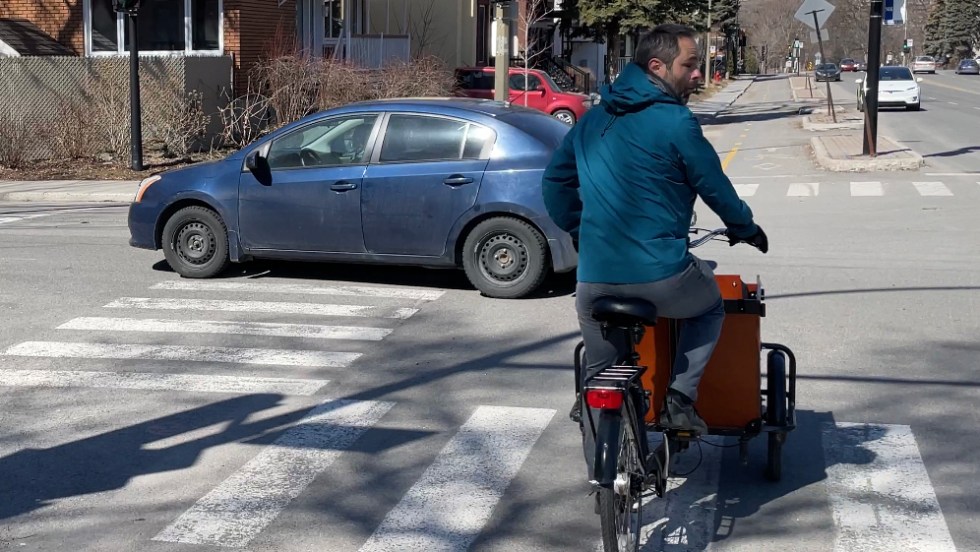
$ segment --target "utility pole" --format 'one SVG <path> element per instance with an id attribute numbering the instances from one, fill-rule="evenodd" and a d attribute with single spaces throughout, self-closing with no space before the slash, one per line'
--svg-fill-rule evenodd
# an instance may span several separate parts
<path id="1" fill-rule="evenodd" d="M 705 58 L 705 72 L 704 70 L 705 88 L 710 81 L 711 77 L 710 69 L 713 56 L 711 53 L 711 29 L 712 21 L 711 17 L 712 13 L 712 0 L 708 0 L 707 25 L 707 30 L 705 40 L 704 52 Z"/>
<path id="2" fill-rule="evenodd" d="M 807 13 L 812 15 L 814 19 L 814 26 L 818 42 L 819 49 L 821 56 L 821 63 L 826 63 L 826 58 L 824 54 L 820 25 L 816 14 L 825 10 L 814 10 Z M 836 114 L 833 105 L 833 101 L 831 88 L 829 79 L 826 82 L 826 86 L 828 105 L 828 114 L 832 116 L 833 123 L 837 123 Z M 816 71 L 816 64 L 814 68 Z"/>
<path id="3" fill-rule="evenodd" d="M 129 35 L 130 63 L 130 96 L 131 118 L 131 168 L 136 171 L 143 171 L 143 156 L 141 118 L 140 92 L 139 73 L 138 32 L 137 15 L 141 0 L 112 0 L 114 12 L 127 14 Z"/>
<path id="4" fill-rule="evenodd" d="M 868 87 L 864 99 L 865 129 L 863 147 L 863 154 L 876 157 L 878 106 L 879 71 L 881 52 L 881 29 L 883 13 L 883 0 L 871 0 L 870 7 L 869 30 L 869 49 L 867 75 L 867 83 Z"/>
<path id="5" fill-rule="evenodd" d="M 509 96 L 510 35 L 510 27 L 509 14 L 510 2 L 506 0 L 495 0 L 496 38 L 494 100 L 499 101 L 509 101 Z"/>

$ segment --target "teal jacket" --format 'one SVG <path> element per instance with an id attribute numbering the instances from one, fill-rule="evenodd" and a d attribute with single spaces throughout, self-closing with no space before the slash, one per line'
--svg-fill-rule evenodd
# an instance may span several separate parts
<path id="1" fill-rule="evenodd" d="M 699 195 L 737 237 L 749 237 L 757 232 L 750 208 L 738 197 L 712 145 L 705 139 L 698 120 L 664 82 L 647 74 L 641 67 L 630 62 L 612 85 L 603 89 L 601 105 L 588 111 L 566 136 L 543 175 L 544 202 L 553 221 L 579 241 L 578 281 L 598 283 L 639 283 L 655 281 L 680 273 L 692 261 L 688 248 L 689 227 L 696 199 Z"/>

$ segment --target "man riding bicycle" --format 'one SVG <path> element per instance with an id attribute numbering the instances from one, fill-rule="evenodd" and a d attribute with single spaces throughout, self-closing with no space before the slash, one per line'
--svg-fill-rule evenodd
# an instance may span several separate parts
<path id="1" fill-rule="evenodd" d="M 730 243 L 747 242 L 766 252 L 769 246 L 765 233 L 754 223 L 751 210 L 737 195 L 712 145 L 705 139 L 697 119 L 685 105 L 701 78 L 696 32 L 687 26 L 668 24 L 656 26 L 640 39 L 633 61 L 626 66 L 614 83 L 603 90 L 601 107 L 589 111 L 568 133 L 543 176 L 543 196 L 550 215 L 559 227 L 570 233 L 579 245 L 578 281 L 576 307 L 587 355 L 582 381 L 625 358 L 628 353 L 626 336 L 610 333 L 608 341 L 591 315 L 593 302 L 604 296 L 640 298 L 653 303 L 662 317 L 682 320 L 675 361 L 660 422 L 664 427 L 706 433 L 708 428 L 694 408 L 698 385 L 721 333 L 724 309 L 720 291 L 708 264 L 690 253 L 688 237 L 695 202 L 698 195 L 726 224 Z M 585 430 L 585 455 L 590 464 L 594 446 L 591 433 Z"/>

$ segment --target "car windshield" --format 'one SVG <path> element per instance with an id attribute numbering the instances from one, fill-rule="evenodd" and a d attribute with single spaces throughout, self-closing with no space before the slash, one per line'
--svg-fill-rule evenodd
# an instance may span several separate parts
<path id="1" fill-rule="evenodd" d="M 849 58 L 846 58 L 841 60 L 841 64 L 854 64 L 855 62 L 854 60 Z"/>
<path id="2" fill-rule="evenodd" d="M 536 75 L 540 76 L 554 91 L 558 92 L 567 92 L 563 88 L 556 83 L 548 73 L 542 71 Z"/>
<path id="3" fill-rule="evenodd" d="M 915 59 L 915 61 L 920 62 L 931 62 L 935 61 L 933 57 L 929 56 L 920 56 Z"/>
<path id="4" fill-rule="evenodd" d="M 836 70 L 836 65 L 831 63 L 826 63 L 828 64 L 821 64 L 817 66 L 818 71 L 819 70 Z"/>
<path id="5" fill-rule="evenodd" d="M 881 67 L 879 74 L 879 80 L 884 81 L 897 81 L 914 80 L 911 71 L 905 67 Z"/>

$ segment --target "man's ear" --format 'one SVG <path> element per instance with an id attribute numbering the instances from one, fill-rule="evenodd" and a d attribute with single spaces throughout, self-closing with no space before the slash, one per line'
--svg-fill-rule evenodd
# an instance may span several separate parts
<path id="1" fill-rule="evenodd" d="M 657 58 L 651 58 L 648 63 L 647 68 L 648 72 L 653 73 L 651 74 L 656 74 L 664 68 L 664 64 L 663 61 Z"/>

